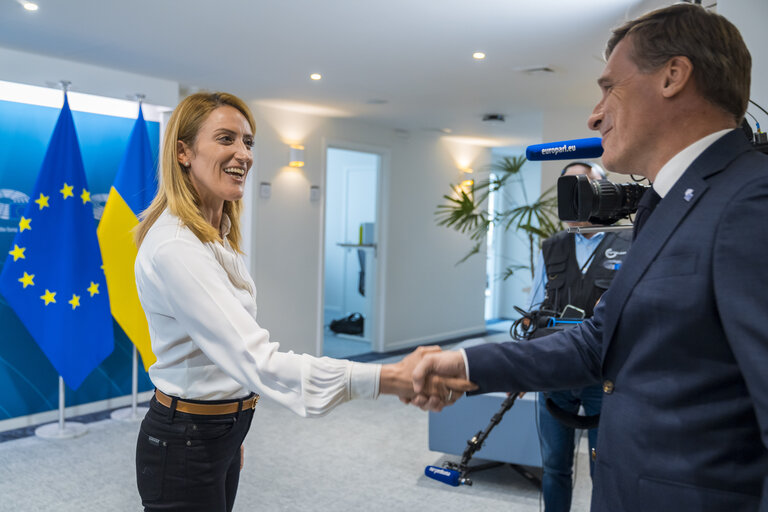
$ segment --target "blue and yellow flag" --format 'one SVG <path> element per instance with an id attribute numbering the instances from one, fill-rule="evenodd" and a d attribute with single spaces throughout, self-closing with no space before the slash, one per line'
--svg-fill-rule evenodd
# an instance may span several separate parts
<path id="1" fill-rule="evenodd" d="M 156 192 L 157 186 L 155 167 L 145 121 L 140 107 L 138 117 L 132 131 L 127 149 L 122 160 L 113 186 L 110 191 L 98 229 L 98 236 L 104 262 L 104 268 L 110 297 L 113 316 L 140 353 L 145 369 L 155 362 L 156 358 L 152 352 L 146 318 L 138 298 L 134 274 L 134 264 L 137 252 L 133 239 L 132 231 L 138 223 L 138 215 L 148 207 Z"/>
<path id="2" fill-rule="evenodd" d="M 64 104 L 57 121 L 32 196 L 19 223 L 19 228 L 0 275 L 0 291 L 66 383 L 73 389 L 77 389 L 88 375 L 113 351 L 114 341 L 109 301 L 96 232 L 92 206 L 73 118 L 65 95 Z"/>

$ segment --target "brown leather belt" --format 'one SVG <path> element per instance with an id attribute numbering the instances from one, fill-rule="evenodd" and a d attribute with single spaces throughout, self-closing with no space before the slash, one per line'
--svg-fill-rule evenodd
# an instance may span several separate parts
<path id="1" fill-rule="evenodd" d="M 176 411 L 179 412 L 198 415 L 219 415 L 237 413 L 239 409 L 239 400 L 227 403 L 199 403 L 189 402 L 182 399 L 177 399 L 176 404 Z M 155 399 L 161 404 L 169 408 L 172 406 L 173 399 L 158 389 L 155 390 Z M 242 400 L 242 410 L 254 409 L 259 399 L 259 395 L 257 394 Z"/>

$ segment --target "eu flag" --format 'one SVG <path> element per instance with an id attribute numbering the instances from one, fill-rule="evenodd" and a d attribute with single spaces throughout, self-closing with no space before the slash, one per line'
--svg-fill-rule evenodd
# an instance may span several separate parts
<path id="1" fill-rule="evenodd" d="M 0 275 L 0 291 L 66 383 L 75 391 L 84 380 L 114 349 L 112 319 L 91 201 L 72 115 L 66 97 L 52 136 L 32 196 L 19 223 L 19 227 Z"/>

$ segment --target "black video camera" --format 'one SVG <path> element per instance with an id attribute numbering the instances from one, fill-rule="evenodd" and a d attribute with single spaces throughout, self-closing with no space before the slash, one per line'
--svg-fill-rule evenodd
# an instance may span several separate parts
<path id="1" fill-rule="evenodd" d="M 558 217 L 563 221 L 582 222 L 586 221 L 598 225 L 609 225 L 636 212 L 641 196 L 651 187 L 634 183 L 612 183 L 606 179 L 596 180 L 590 180 L 586 175 L 571 175 L 559 177 L 557 185 L 558 199 Z"/>

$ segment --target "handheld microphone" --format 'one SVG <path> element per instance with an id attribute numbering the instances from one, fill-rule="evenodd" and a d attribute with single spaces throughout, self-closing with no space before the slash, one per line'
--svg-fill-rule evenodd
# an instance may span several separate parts
<path id="1" fill-rule="evenodd" d="M 428 477 L 453 486 L 459 486 L 461 473 L 457 471 L 437 466 L 430 465 L 425 467 L 425 475 Z"/>
<path id="2" fill-rule="evenodd" d="M 574 160 L 600 157 L 603 153 L 603 149 L 601 143 L 601 138 L 597 137 L 588 138 L 554 142 L 528 146 L 526 150 L 526 159 L 533 161 L 553 160 L 576 159 Z"/>

